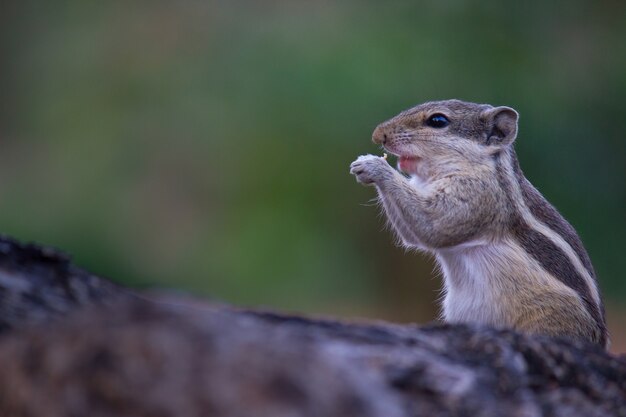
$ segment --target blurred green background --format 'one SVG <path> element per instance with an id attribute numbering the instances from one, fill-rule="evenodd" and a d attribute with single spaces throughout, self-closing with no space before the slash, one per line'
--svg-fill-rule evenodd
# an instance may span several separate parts
<path id="1" fill-rule="evenodd" d="M 615 1 L 506 2 L 449 0 L 445 1 L 137 1 L 23 0 L 0 2 L 0 230 L 19 239 L 56 246 L 73 255 L 78 264 L 94 272 L 135 287 L 170 288 L 238 303 L 320 314 L 426 322 L 436 317 L 439 281 L 428 258 L 396 248 L 373 203 L 374 190 L 356 185 L 347 165 L 361 153 L 382 153 L 370 142 L 371 132 L 379 122 L 423 101 L 450 98 L 512 106 L 522 114 L 517 149 L 526 175 L 578 229 L 593 259 L 606 298 L 614 350 L 626 351 L 626 276 L 626 166 L 626 3 Z"/>

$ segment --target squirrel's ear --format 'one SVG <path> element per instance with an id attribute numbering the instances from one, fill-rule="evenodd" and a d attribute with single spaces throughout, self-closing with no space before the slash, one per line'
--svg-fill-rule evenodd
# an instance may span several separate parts
<path id="1" fill-rule="evenodd" d="M 517 131 L 518 113 L 512 108 L 502 106 L 486 110 L 483 115 L 487 123 L 487 136 L 486 140 L 488 145 L 495 144 L 509 144 L 513 142 L 517 135 Z"/>

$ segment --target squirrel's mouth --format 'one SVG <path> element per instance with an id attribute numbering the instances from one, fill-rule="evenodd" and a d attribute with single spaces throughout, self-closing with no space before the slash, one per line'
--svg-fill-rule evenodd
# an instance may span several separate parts
<path id="1" fill-rule="evenodd" d="M 410 153 L 406 153 L 406 151 L 398 148 L 394 146 L 389 146 L 392 144 L 386 144 L 384 147 L 385 150 L 391 154 L 397 157 L 398 169 L 404 173 L 410 175 L 417 175 L 418 171 L 418 166 L 422 158 L 414 154 Z"/>
<path id="2" fill-rule="evenodd" d="M 421 158 L 414 156 L 406 156 L 400 155 L 398 158 L 398 168 L 403 172 L 407 174 L 417 174 L 417 170 L 419 162 Z"/>

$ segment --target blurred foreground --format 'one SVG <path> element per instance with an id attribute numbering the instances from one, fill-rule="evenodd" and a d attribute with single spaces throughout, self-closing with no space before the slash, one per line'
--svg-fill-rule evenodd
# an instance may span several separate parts
<path id="1" fill-rule="evenodd" d="M 15 417 L 45 416 L 50 417 L 81 416 L 104 417 L 169 416 L 255 417 L 332 416 L 389 417 L 403 416 L 446 417 L 462 415 L 481 417 L 520 416 L 554 416 L 581 417 L 621 414 L 626 394 L 626 361 L 609 354 L 601 347 L 580 341 L 517 334 L 512 331 L 462 325 L 420 326 L 316 319 L 267 311 L 241 309 L 224 304 L 173 296 L 165 298 L 129 291 L 78 268 L 50 248 L 23 245 L 8 238 L 0 238 L 0 385 L 0 415 Z"/>

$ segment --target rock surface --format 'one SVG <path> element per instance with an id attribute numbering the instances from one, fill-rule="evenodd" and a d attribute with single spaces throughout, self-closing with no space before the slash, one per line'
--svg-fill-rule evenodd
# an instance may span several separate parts
<path id="1" fill-rule="evenodd" d="M 382 323 L 352 323 L 238 309 L 229 306 L 174 298 L 163 299 L 139 297 L 73 266 L 67 258 L 47 249 L 22 245 L 6 238 L 0 240 L 0 387 L 0 416 L 159 416 L 277 417 L 306 416 L 524 416 L 626 416 L 626 361 L 585 343 L 517 334 L 510 331 L 464 326 L 404 326 Z"/>
<path id="2" fill-rule="evenodd" d="M 48 323 L 82 306 L 107 302 L 117 296 L 123 296 L 126 291 L 107 280 L 101 279 L 73 265 L 66 255 L 54 249 L 30 244 L 22 244 L 8 237 L 0 236 L 0 334 L 15 328 L 21 328 L 29 324 Z"/>

